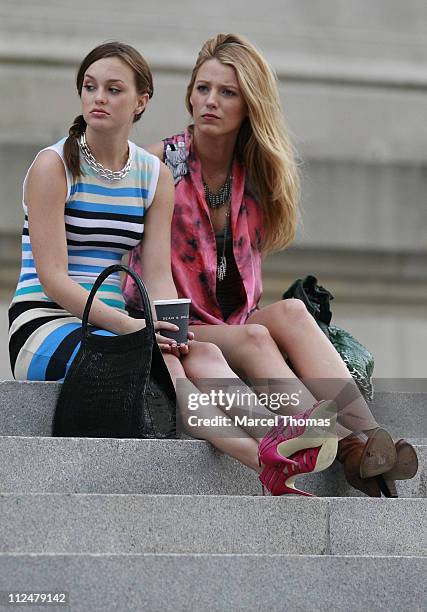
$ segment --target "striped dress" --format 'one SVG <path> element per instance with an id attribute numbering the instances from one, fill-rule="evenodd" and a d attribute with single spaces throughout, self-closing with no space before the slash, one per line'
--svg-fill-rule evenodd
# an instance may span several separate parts
<path id="1" fill-rule="evenodd" d="M 102 179 L 81 157 L 82 175 L 75 180 L 68 171 L 63 158 L 64 139 L 44 150 L 54 150 L 64 162 L 67 180 L 67 198 L 65 204 L 65 224 L 68 255 L 68 274 L 77 283 L 89 291 L 99 274 L 108 266 L 121 261 L 123 255 L 141 241 L 144 229 L 144 216 L 153 199 L 157 185 L 160 164 L 158 159 L 133 143 L 129 143 L 133 158 L 131 170 L 124 178 L 113 183 Z M 22 261 L 20 277 L 9 310 L 9 350 L 11 366 L 14 377 L 19 380 L 62 380 L 80 345 L 81 331 L 81 320 L 67 312 L 46 295 L 36 272 L 28 228 L 27 206 L 23 201 L 25 219 L 22 237 Z M 108 277 L 97 293 L 97 297 L 110 306 L 125 311 L 119 274 Z M 114 335 L 109 331 L 93 328 L 91 332 L 103 335 Z"/>

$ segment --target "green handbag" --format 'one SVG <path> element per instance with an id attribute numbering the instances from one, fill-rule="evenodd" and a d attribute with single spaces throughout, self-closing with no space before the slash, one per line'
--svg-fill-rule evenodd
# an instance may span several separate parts
<path id="1" fill-rule="evenodd" d="M 297 279 L 283 295 L 282 299 L 294 298 L 302 300 L 322 330 L 332 343 L 342 358 L 366 401 L 373 401 L 373 390 L 372 377 L 374 366 L 374 359 L 371 353 L 357 339 L 344 329 L 331 324 L 332 314 L 330 308 L 330 301 L 334 299 L 332 294 L 323 287 L 317 284 L 317 278 L 313 276 L 308 276 L 304 279 Z"/>

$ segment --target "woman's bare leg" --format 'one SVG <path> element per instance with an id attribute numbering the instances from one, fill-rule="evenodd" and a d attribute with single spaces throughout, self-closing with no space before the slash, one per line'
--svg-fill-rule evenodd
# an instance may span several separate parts
<path id="1" fill-rule="evenodd" d="M 260 470 L 258 463 L 258 444 L 252 437 L 241 428 L 233 424 L 229 427 L 197 427 L 197 436 L 206 440 L 223 452 L 233 457 L 260 474 Z M 191 413 L 188 410 L 188 395 L 191 393 L 199 393 L 199 389 L 192 384 L 190 380 L 186 379 L 185 371 L 179 359 L 173 355 L 163 354 L 167 366 L 173 382 L 177 389 L 177 401 L 182 417 L 184 425 Z M 199 417 L 204 418 L 211 418 L 215 416 L 224 416 L 223 412 L 215 406 L 211 405 L 207 406 L 201 406 L 197 412 Z M 180 384 L 176 384 L 179 378 Z"/>
<path id="2" fill-rule="evenodd" d="M 232 370 L 240 377 L 247 381 L 254 381 L 268 379 L 288 379 L 290 391 L 301 391 L 299 404 L 307 406 L 316 402 L 316 398 L 299 380 L 296 375 L 286 363 L 281 352 L 265 326 L 256 324 L 250 325 L 214 325 L 190 326 L 195 335 L 196 340 L 213 343 L 220 349 Z M 297 407 L 291 407 L 283 414 L 296 414 L 302 411 Z"/>
<path id="3" fill-rule="evenodd" d="M 225 397 L 223 404 L 217 406 L 228 416 L 249 417 L 253 419 L 261 419 L 272 422 L 264 425 L 251 424 L 249 425 L 239 424 L 248 434 L 259 442 L 274 423 L 274 414 L 260 402 L 256 394 L 240 379 L 236 375 L 228 364 L 219 348 L 212 343 L 194 341 L 191 345 L 189 353 L 181 358 L 185 373 L 200 391 L 208 393 L 214 390 L 217 394 L 222 391 Z M 279 409 L 274 411 L 279 413 Z"/>
<path id="4" fill-rule="evenodd" d="M 299 406 L 289 406 L 279 412 L 292 415 L 301 412 L 301 407 L 311 406 L 318 399 L 334 399 L 338 403 L 339 413 L 337 432 L 340 439 L 353 431 L 365 430 L 377 427 L 377 423 L 353 382 L 350 374 L 338 354 L 299 300 L 287 300 L 282 302 L 300 302 L 309 320 L 307 328 L 299 329 L 299 319 L 287 320 L 276 311 L 266 312 L 272 307 L 267 307 L 253 314 L 246 325 L 191 326 L 197 340 L 213 342 L 219 347 L 233 370 L 246 380 L 267 379 L 286 379 L 286 390 L 301 392 Z M 296 357 L 297 363 L 294 372 L 285 362 L 285 355 L 289 355 L 293 365 Z M 284 343 L 282 338 L 287 332 L 292 333 L 292 341 Z M 278 338 L 277 344 L 270 331 L 269 324 Z M 301 334 L 305 334 L 303 350 L 300 346 Z M 297 305 L 293 310 L 303 312 Z M 305 379 L 301 382 L 297 377 L 297 374 Z M 317 358 L 321 361 L 321 367 L 316 362 Z M 350 394 L 343 392 L 344 387 Z M 315 363 L 316 367 L 310 370 Z"/>
<path id="5" fill-rule="evenodd" d="M 249 317 L 248 323 L 255 323 L 265 326 L 279 349 L 283 354 L 288 356 L 296 373 L 310 389 L 315 396 L 337 401 L 339 408 L 339 421 L 352 431 L 368 430 L 379 426 L 339 354 L 320 329 L 314 319 L 308 312 L 302 301 L 297 299 L 289 299 L 277 302 L 258 311 Z"/>

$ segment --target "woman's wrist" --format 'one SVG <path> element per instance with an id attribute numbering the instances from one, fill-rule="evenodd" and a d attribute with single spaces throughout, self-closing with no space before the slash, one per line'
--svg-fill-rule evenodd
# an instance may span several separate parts
<path id="1" fill-rule="evenodd" d="M 124 320 L 122 330 L 118 333 L 121 335 L 132 333 L 141 329 L 145 328 L 146 324 L 145 319 L 137 319 L 127 316 L 125 322 Z"/>

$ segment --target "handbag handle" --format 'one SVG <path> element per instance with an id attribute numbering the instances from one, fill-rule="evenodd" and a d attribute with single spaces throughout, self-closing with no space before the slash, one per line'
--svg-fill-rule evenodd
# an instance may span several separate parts
<path id="1" fill-rule="evenodd" d="M 87 327 L 90 310 L 96 293 L 104 281 L 112 274 L 119 271 L 122 271 L 130 275 L 133 279 L 139 291 L 143 304 L 146 324 L 146 328 L 154 335 L 154 326 L 149 296 L 146 288 L 141 278 L 137 275 L 135 271 L 121 264 L 114 264 L 104 269 L 97 278 L 91 290 L 84 309 L 82 320 L 82 337 L 87 338 L 90 334 Z"/>

